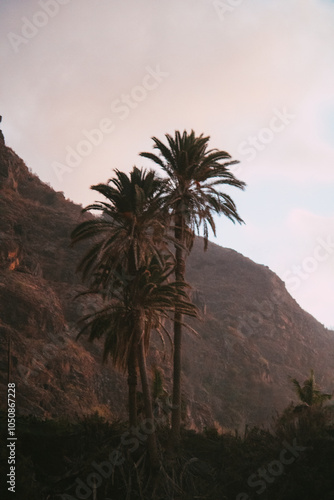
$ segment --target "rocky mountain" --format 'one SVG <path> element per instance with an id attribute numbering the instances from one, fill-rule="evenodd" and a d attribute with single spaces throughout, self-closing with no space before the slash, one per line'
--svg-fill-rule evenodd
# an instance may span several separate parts
<path id="1" fill-rule="evenodd" d="M 101 344 L 89 344 L 85 339 L 76 341 L 78 318 L 97 306 L 92 299 L 74 299 L 84 288 L 74 270 L 83 253 L 83 247 L 70 248 L 69 234 L 81 219 L 81 208 L 39 180 L 10 148 L 6 147 L 1 136 L 0 148 L 0 391 L 5 393 L 9 373 L 16 386 L 18 413 L 50 417 L 73 416 L 97 412 L 110 419 L 126 416 L 126 377 L 114 370 L 110 362 L 101 365 Z M 275 412 L 283 409 L 294 397 L 288 378 L 289 374 L 303 381 L 313 367 L 318 382 L 326 392 L 332 392 L 334 385 L 334 332 L 328 330 L 301 308 L 288 293 L 283 282 L 271 271 L 234 251 L 210 243 L 207 252 L 203 252 L 203 241 L 198 237 L 189 260 L 187 278 L 193 287 L 192 296 L 201 311 L 201 320 L 190 324 L 199 334 L 186 333 L 184 343 L 184 390 L 185 416 L 188 426 L 195 428 L 214 425 L 226 428 L 242 428 L 246 423 L 250 425 L 268 423 Z M 166 390 L 171 389 L 171 351 L 167 343 L 165 351 L 158 338 L 154 338 L 149 364 L 164 367 Z M 1 410 L 6 408 L 6 398 L 1 398 Z"/>

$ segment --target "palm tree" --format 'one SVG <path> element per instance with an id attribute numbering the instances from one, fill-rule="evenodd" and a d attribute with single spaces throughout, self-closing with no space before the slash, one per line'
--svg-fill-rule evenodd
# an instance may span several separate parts
<path id="1" fill-rule="evenodd" d="M 277 419 L 275 433 L 281 439 L 289 440 L 298 437 L 301 441 L 305 443 L 311 439 L 320 437 L 327 428 L 328 424 L 332 425 L 333 417 L 333 407 L 323 403 L 333 398 L 331 394 L 327 394 L 320 391 L 315 382 L 315 377 L 312 369 L 309 377 L 301 384 L 297 379 L 289 377 L 290 382 L 293 384 L 293 388 L 299 399 L 298 405 L 292 402 L 290 404 Z"/>
<path id="2" fill-rule="evenodd" d="M 157 176 L 155 172 L 134 167 L 129 176 L 119 170 L 115 170 L 116 177 L 109 180 L 107 184 L 100 184 L 90 187 L 104 196 L 108 200 L 104 202 L 97 202 L 84 208 L 82 212 L 95 211 L 101 212 L 102 216 L 84 221 L 75 228 L 71 235 L 72 244 L 88 239 L 100 238 L 88 251 L 79 264 L 78 269 L 83 275 L 83 279 L 95 277 L 94 285 L 105 287 L 119 265 L 125 274 L 134 275 L 147 256 L 153 255 L 160 256 L 160 251 L 166 248 L 168 240 L 165 228 L 165 213 L 162 209 L 162 200 L 161 196 L 167 183 Z"/>
<path id="3" fill-rule="evenodd" d="M 310 372 L 310 377 L 304 381 L 303 385 L 302 387 L 297 379 L 291 377 L 291 381 L 294 386 L 295 391 L 301 401 L 301 405 L 299 405 L 295 408 L 297 411 L 303 408 L 318 407 L 322 407 L 325 401 L 330 400 L 333 395 L 324 393 L 317 389 L 315 381 L 314 371 L 312 369 Z"/>
<path id="4" fill-rule="evenodd" d="M 143 396 L 145 416 L 154 426 L 154 419 L 149 379 L 147 372 L 146 359 L 149 346 L 151 330 L 155 327 L 162 335 L 165 330 L 164 321 L 175 308 L 175 301 L 178 300 L 178 309 L 185 315 L 197 317 L 197 308 L 189 301 L 186 291 L 187 285 L 183 282 L 167 282 L 174 268 L 169 259 L 163 258 L 163 267 L 157 258 L 153 256 L 137 270 L 136 276 L 120 283 L 119 281 L 111 282 L 107 295 L 104 290 L 104 296 L 108 304 L 102 309 L 82 319 L 84 326 L 78 336 L 89 331 L 89 340 L 104 337 L 104 361 L 110 355 L 115 365 L 124 371 L 128 368 L 128 360 L 131 353 L 136 351 L 140 374 Z M 159 464 L 156 437 L 153 433 L 148 435 L 148 444 L 151 462 L 155 469 Z"/>
<path id="5" fill-rule="evenodd" d="M 155 255 L 157 259 L 161 260 L 161 253 L 167 245 L 168 237 L 165 230 L 164 211 L 161 210 L 161 194 L 166 183 L 153 172 L 134 167 L 129 176 L 115 169 L 116 176 L 105 184 L 96 185 L 91 188 L 106 197 L 106 201 L 95 203 L 86 207 L 82 212 L 97 211 L 102 215 L 86 220 L 77 226 L 71 234 L 72 244 L 87 240 L 95 240 L 80 262 L 77 270 L 81 272 L 84 280 L 89 279 L 91 289 L 96 291 L 108 289 L 111 282 L 120 286 L 121 282 L 136 275 L 137 270 L 144 264 L 149 256 Z M 122 367 L 126 359 L 128 374 L 129 398 L 129 421 L 131 426 L 136 426 L 136 397 L 138 353 L 135 349 L 133 341 L 128 343 L 125 349 L 116 344 L 120 351 L 115 351 L 114 362 Z M 118 317 L 119 326 L 125 318 Z"/>
<path id="6" fill-rule="evenodd" d="M 204 249 L 207 248 L 209 226 L 216 235 L 213 213 L 226 215 L 233 222 L 243 222 L 238 214 L 235 204 L 229 195 L 219 191 L 218 187 L 226 185 L 244 189 L 245 183 L 239 180 L 229 171 L 228 166 L 239 162 L 231 160 L 231 156 L 225 151 L 208 149 L 209 138 L 202 135 L 197 137 L 193 131 L 189 134 L 185 131 L 181 134 L 177 130 L 174 137 L 166 135 L 168 146 L 153 136 L 154 148 L 158 150 L 158 155 L 145 152 L 140 155 L 149 159 L 162 168 L 168 178 L 167 191 L 163 197 L 164 203 L 169 210 L 174 224 L 175 248 L 175 276 L 177 281 L 185 281 L 185 266 L 186 254 L 191 250 L 195 231 L 199 232 L 200 226 L 203 225 Z M 181 418 L 181 354 L 182 332 L 182 313 L 176 309 L 174 315 L 173 404 L 171 442 L 174 447 L 179 443 Z"/>

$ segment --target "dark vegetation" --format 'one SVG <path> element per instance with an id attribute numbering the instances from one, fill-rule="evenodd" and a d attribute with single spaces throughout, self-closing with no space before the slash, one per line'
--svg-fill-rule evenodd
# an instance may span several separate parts
<path id="1" fill-rule="evenodd" d="M 168 434 L 166 426 L 162 425 L 157 427 L 156 433 L 162 458 L 160 471 L 156 477 L 151 475 L 145 447 L 140 440 L 138 448 L 131 452 L 134 447 L 127 438 L 127 424 L 120 422 L 108 423 L 97 415 L 73 421 L 63 420 L 40 420 L 34 417 L 18 417 L 17 422 L 17 434 L 19 441 L 17 452 L 17 489 L 16 498 L 28 500 L 53 500 L 86 498 L 100 500 L 148 499 L 167 500 L 177 499 L 236 500 L 256 499 L 271 500 L 332 500 L 334 493 L 333 459 L 334 451 L 334 430 L 331 410 L 322 406 L 295 411 L 299 405 L 292 405 L 274 421 L 271 431 L 259 428 L 245 429 L 242 435 L 236 432 L 219 434 L 215 428 L 206 429 L 202 434 L 182 428 L 180 448 L 177 453 L 171 454 L 166 447 Z M 1 435 L 5 436 L 7 415 L 1 413 Z M 1 461 L 6 463 L 6 448 L 1 446 Z M 110 466 L 111 452 L 117 465 Z M 5 478 L 6 464 L 1 471 L 1 476 Z M 284 464 L 279 463 L 282 456 Z"/>

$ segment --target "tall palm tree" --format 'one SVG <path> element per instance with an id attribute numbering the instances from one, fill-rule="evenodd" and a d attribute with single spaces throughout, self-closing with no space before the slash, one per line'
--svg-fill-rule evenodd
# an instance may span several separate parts
<path id="1" fill-rule="evenodd" d="M 129 356 L 132 351 L 137 353 L 143 396 L 145 416 L 154 426 L 154 419 L 149 379 L 147 371 L 146 360 L 150 339 L 150 335 L 153 328 L 164 331 L 164 321 L 175 308 L 175 301 L 178 300 L 178 308 L 184 314 L 193 317 L 197 317 L 197 308 L 189 301 L 186 291 L 187 285 L 183 282 L 168 282 L 174 266 L 168 259 L 164 258 L 162 267 L 157 257 L 153 256 L 137 270 L 136 276 L 128 278 L 121 283 L 119 281 L 111 282 L 108 292 L 103 294 L 108 303 L 104 308 L 82 319 L 84 326 L 78 335 L 89 331 L 89 340 L 104 337 L 104 361 L 110 354 L 115 365 L 124 371 L 127 369 Z M 158 467 L 158 457 L 156 437 L 153 433 L 148 435 L 148 443 L 151 463 L 154 467 Z"/>
<path id="2" fill-rule="evenodd" d="M 146 261 L 148 257 L 154 255 L 160 260 L 162 251 L 167 247 L 168 234 L 166 237 L 164 213 L 161 209 L 161 194 L 164 190 L 165 182 L 152 171 L 148 171 L 134 167 L 129 175 L 115 169 L 115 177 L 109 180 L 107 184 L 98 184 L 91 188 L 106 197 L 106 201 L 96 202 L 86 207 L 82 212 L 97 211 L 101 214 L 96 218 L 86 220 L 77 226 L 71 234 L 72 244 L 87 240 L 93 240 L 93 243 L 80 262 L 77 270 L 81 272 L 84 280 L 89 280 L 91 289 L 95 291 L 108 289 L 111 282 L 118 285 L 129 276 L 135 276 L 138 270 Z M 114 362 L 119 355 L 119 362 L 122 366 L 125 358 L 127 362 L 129 394 L 129 420 L 131 426 L 136 426 L 136 396 L 138 353 L 134 347 L 134 343 L 130 341 L 126 351 L 115 354 Z"/>
<path id="3" fill-rule="evenodd" d="M 154 148 L 158 151 L 158 155 L 144 151 L 141 156 L 149 159 L 162 168 L 168 178 L 167 193 L 163 198 L 166 207 L 168 207 L 174 224 L 175 248 L 175 256 L 176 260 L 175 275 L 177 281 L 184 281 L 186 253 L 191 250 L 195 232 L 199 232 L 200 226 L 203 225 L 204 248 L 207 248 L 209 226 L 216 235 L 213 213 L 226 215 L 233 222 L 243 222 L 238 213 L 234 202 L 228 194 L 221 192 L 218 188 L 225 185 L 244 189 L 245 183 L 237 179 L 227 167 L 236 163 L 227 152 L 208 148 L 209 137 L 196 136 L 193 129 L 189 135 L 185 130 L 182 135 L 179 131 L 175 131 L 175 137 L 166 134 L 167 145 L 153 136 Z M 181 354 L 182 332 L 182 313 L 176 309 L 174 316 L 174 341 L 173 404 L 171 440 L 173 446 L 179 444 L 181 419 Z"/>

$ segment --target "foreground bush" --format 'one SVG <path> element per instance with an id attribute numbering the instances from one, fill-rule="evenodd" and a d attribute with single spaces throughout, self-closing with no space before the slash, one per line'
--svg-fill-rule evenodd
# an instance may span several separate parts
<path id="1" fill-rule="evenodd" d="M 204 500 L 247 500 L 251 499 L 274 500 L 329 500 L 334 498 L 334 479 L 332 470 L 334 451 L 334 432 L 330 422 L 319 420 L 318 431 L 314 431 L 315 423 L 311 422 L 311 433 L 307 435 L 306 422 L 302 429 L 292 426 L 288 411 L 277 419 L 274 430 L 270 432 L 263 429 L 246 429 L 244 434 L 220 434 L 214 429 L 208 429 L 203 433 L 183 430 L 180 449 L 174 454 L 167 449 L 168 432 L 162 425 L 156 430 L 161 458 L 161 469 L 155 478 L 149 472 L 148 458 L 145 449 L 145 425 L 140 426 L 130 435 L 125 424 L 118 422 L 110 424 L 97 415 L 72 422 L 65 420 L 54 421 L 48 420 L 42 421 L 32 417 L 17 417 L 17 458 L 16 467 L 17 481 L 16 498 L 28 500 L 119 499 L 192 500 L 196 498 Z M 1 474 L 4 478 L 8 472 L 6 445 L 1 447 Z M 5 436 L 7 415 L 3 413 L 1 417 L 1 436 Z M 8 498 L 7 492 L 1 492 L 1 498 Z"/>

